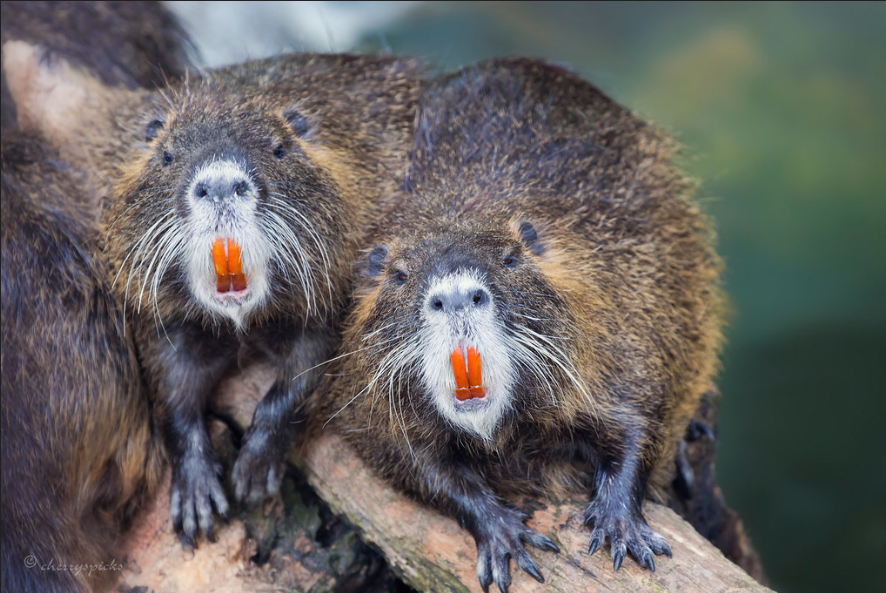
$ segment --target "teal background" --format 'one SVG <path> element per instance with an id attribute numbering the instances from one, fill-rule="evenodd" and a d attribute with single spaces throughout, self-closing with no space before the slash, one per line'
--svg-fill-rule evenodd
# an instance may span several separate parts
<path id="1" fill-rule="evenodd" d="M 879 589 L 886 552 L 886 208 L 886 4 L 823 3 L 472 3 L 423 4 L 390 26 L 365 36 L 361 48 L 422 56 L 451 69 L 485 58 L 519 54 L 565 62 L 615 98 L 675 133 L 687 149 L 686 170 L 703 182 L 697 196 L 717 223 L 733 310 L 720 385 L 724 395 L 720 419 L 718 476 L 727 499 L 742 516 L 775 590 L 788 592 L 871 591 Z"/>

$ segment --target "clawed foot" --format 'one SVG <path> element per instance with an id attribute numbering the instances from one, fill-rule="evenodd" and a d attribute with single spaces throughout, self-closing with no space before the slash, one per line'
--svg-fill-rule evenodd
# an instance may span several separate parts
<path id="1" fill-rule="evenodd" d="M 593 522 L 594 526 L 591 534 L 588 553 L 593 554 L 602 546 L 605 540 L 609 539 L 614 569 L 618 571 L 628 551 L 640 565 L 655 571 L 654 555 L 664 554 L 670 557 L 672 553 L 664 538 L 649 527 L 638 510 L 633 512 L 624 510 L 597 509 L 592 502 L 588 510 L 586 523 Z"/>
<path id="2" fill-rule="evenodd" d="M 170 495 L 170 515 L 175 529 L 182 532 L 185 544 L 196 547 L 196 536 L 198 525 L 209 541 L 215 541 L 213 509 L 223 517 L 227 517 L 228 503 L 219 480 L 222 470 L 221 465 L 212 459 L 195 454 L 188 454 L 179 463 L 175 464 Z"/>
<path id="3" fill-rule="evenodd" d="M 479 528 L 480 535 L 475 536 L 478 554 L 477 567 L 477 576 L 484 591 L 488 592 L 490 584 L 494 581 L 502 593 L 506 593 L 510 582 L 508 567 L 508 559 L 513 557 L 520 568 L 543 584 L 544 578 L 523 545 L 529 544 L 537 548 L 559 553 L 559 549 L 549 538 L 526 526 L 523 522 L 528 516 L 522 513 L 508 509 L 502 509 L 501 515 L 487 518 Z"/>
<path id="4" fill-rule="evenodd" d="M 247 501 L 254 504 L 259 502 L 267 495 L 273 496 L 279 492 L 285 467 L 284 460 L 286 453 L 286 447 L 281 445 L 269 437 L 266 431 L 249 429 L 244 438 L 244 442 L 234 466 L 232 477 L 235 497 L 239 501 Z"/>

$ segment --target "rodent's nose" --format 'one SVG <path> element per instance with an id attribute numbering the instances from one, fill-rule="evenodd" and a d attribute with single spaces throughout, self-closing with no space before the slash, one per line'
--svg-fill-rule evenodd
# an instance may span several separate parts
<path id="1" fill-rule="evenodd" d="M 225 179 L 218 179 L 202 181 L 194 185 L 193 193 L 195 198 L 205 200 L 220 201 L 233 198 L 247 198 L 251 188 L 251 182 L 245 177 L 237 180 Z"/>
<path id="2" fill-rule="evenodd" d="M 192 199 L 199 201 L 221 202 L 239 199 L 248 199 L 255 191 L 255 187 L 243 167 L 237 163 L 227 160 L 213 162 L 200 168 L 193 179 L 190 190 Z"/>
<path id="3" fill-rule="evenodd" d="M 427 305 L 431 311 L 446 313 L 485 307 L 490 302 L 491 297 L 488 291 L 483 288 L 474 288 L 467 290 L 463 290 L 455 288 L 447 291 L 440 291 L 433 294 L 428 298 Z"/>

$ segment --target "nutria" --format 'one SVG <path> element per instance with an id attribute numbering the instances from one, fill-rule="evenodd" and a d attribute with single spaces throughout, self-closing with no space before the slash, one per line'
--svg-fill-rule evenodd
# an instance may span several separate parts
<path id="1" fill-rule="evenodd" d="M 285 454 L 293 437 L 293 409 L 314 384 L 316 366 L 328 357 L 337 342 L 336 322 L 366 221 L 370 220 L 385 181 L 403 175 L 422 67 L 417 62 L 389 57 L 295 54 L 221 69 L 155 94 L 111 89 L 60 61 L 41 60 L 42 52 L 25 44 L 6 45 L 5 58 L 10 88 L 23 107 L 19 118 L 41 128 L 69 153 L 93 164 L 97 177 L 112 180 L 107 215 L 108 241 L 105 251 L 115 272 L 115 285 L 125 305 L 172 464 L 171 515 L 191 544 L 198 526 L 210 539 L 213 534 L 213 509 L 224 516 L 228 506 L 204 419 L 214 388 L 231 367 L 259 356 L 271 358 L 279 372 L 276 383 L 258 405 L 233 471 L 235 496 L 255 501 L 279 488 Z"/>
<path id="2" fill-rule="evenodd" d="M 189 67 L 188 53 L 193 51 L 192 45 L 175 17 L 158 2 L 83 2 L 79 1 L 43 2 L 4 1 L 0 7 L 0 41 L 17 40 L 40 44 L 74 64 L 100 77 L 106 84 L 128 88 L 153 88 L 182 78 Z M 2 82 L 2 130 L 15 128 L 16 110 L 8 92 L 4 71 Z"/>
<path id="3" fill-rule="evenodd" d="M 366 248 L 352 310 L 346 319 L 341 355 L 305 410 L 315 426 L 331 423 L 370 464 L 402 490 L 458 519 L 477 541 L 477 574 L 484 591 L 494 581 L 503 592 L 509 583 L 508 557 L 539 581 L 543 579 L 523 544 L 556 551 L 552 541 L 524 525 L 526 516 L 500 498 L 509 495 L 554 496 L 577 490 L 593 497 L 586 510 L 591 554 L 609 540 L 615 570 L 628 552 L 643 566 L 654 569 L 654 554 L 671 554 L 667 542 L 647 525 L 640 507 L 646 495 L 656 495 L 670 480 L 677 446 L 716 368 L 721 339 L 719 261 L 712 248 L 709 223 L 689 198 L 691 186 L 672 164 L 674 142 L 568 70 L 527 59 L 489 61 L 430 83 L 422 95 L 409 168 L 399 193 L 372 233 L 375 246 Z"/>
<path id="4" fill-rule="evenodd" d="M 133 343 L 124 337 L 124 318 L 110 286 L 108 265 L 99 248 L 99 235 L 85 195 L 84 173 L 66 162 L 39 137 L 13 131 L 2 135 L 2 215 L 0 229 L 2 256 L 2 460 L 3 489 L 2 521 L 2 587 L 4 591 L 86 591 L 104 578 L 115 578 L 124 558 L 114 557 L 115 543 L 135 511 L 159 482 L 162 469 L 162 449 L 154 430 Z"/>

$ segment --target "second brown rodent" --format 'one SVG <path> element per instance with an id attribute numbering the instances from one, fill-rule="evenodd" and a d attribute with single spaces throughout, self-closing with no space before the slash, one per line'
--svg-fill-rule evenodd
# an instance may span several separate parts
<path id="1" fill-rule="evenodd" d="M 504 500 L 505 495 L 555 496 L 583 491 L 590 499 L 586 512 L 592 554 L 608 540 L 616 570 L 629 552 L 643 567 L 654 568 L 654 554 L 671 554 L 666 541 L 646 524 L 640 505 L 671 479 L 677 445 L 715 372 L 721 340 L 720 263 L 712 247 L 711 226 L 690 198 L 692 186 L 671 163 L 676 149 L 671 139 L 565 69 L 528 59 L 493 60 L 434 81 L 422 95 L 407 176 L 387 213 L 380 218 L 362 263 L 353 309 L 348 317 L 341 354 L 307 412 L 316 427 L 328 424 L 350 441 L 367 462 L 399 488 L 455 518 L 473 535 L 478 547 L 477 575 L 485 591 L 493 581 L 504 592 L 509 584 L 508 557 L 539 580 L 544 580 L 523 545 L 557 550 L 549 538 L 523 525 L 526 516 Z"/>

